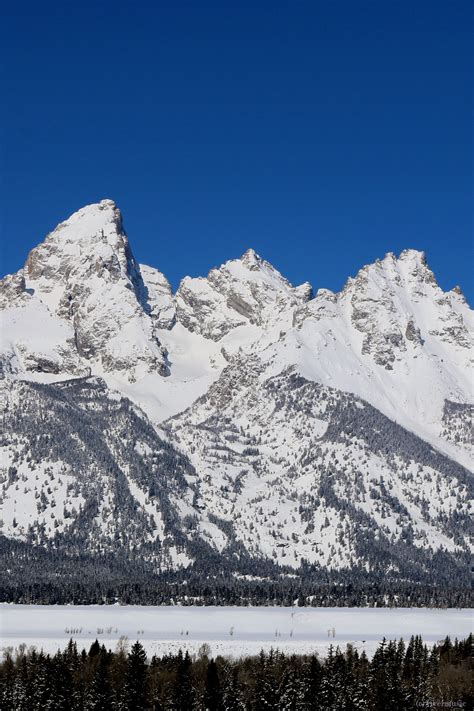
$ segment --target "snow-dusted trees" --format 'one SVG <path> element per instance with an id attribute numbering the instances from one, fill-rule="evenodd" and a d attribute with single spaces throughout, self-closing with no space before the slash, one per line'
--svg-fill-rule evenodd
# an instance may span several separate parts
<path id="1" fill-rule="evenodd" d="M 395 708 L 410 711 L 429 702 L 436 706 L 455 701 L 461 706 L 467 706 L 470 692 L 470 662 L 472 643 L 472 634 L 467 640 L 452 642 L 448 639 L 428 650 L 420 638 L 412 638 L 406 646 L 403 642 L 382 642 L 371 660 L 355 648 L 348 646 L 346 651 L 331 648 L 326 658 L 321 660 L 314 656 L 288 656 L 275 650 L 255 657 L 232 660 L 219 657 L 211 659 L 205 654 L 193 659 L 186 653 L 152 658 L 148 664 L 144 649 L 137 641 L 128 652 L 122 647 L 113 654 L 95 641 L 88 652 L 79 653 L 72 641 L 64 651 L 51 656 L 23 649 L 15 658 L 8 650 L 0 667 L 0 708 L 21 711 L 48 709 L 60 711 L 315 711 L 322 708 L 334 711 L 376 711 Z"/>

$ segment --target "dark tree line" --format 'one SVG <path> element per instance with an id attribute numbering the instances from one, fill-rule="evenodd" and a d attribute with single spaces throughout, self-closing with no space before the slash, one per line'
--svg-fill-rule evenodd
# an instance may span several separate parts
<path id="1" fill-rule="evenodd" d="M 401 641 L 381 642 L 372 659 L 349 644 L 345 650 L 330 648 L 327 657 L 286 655 L 279 651 L 261 652 L 259 656 L 238 659 L 209 658 L 204 647 L 197 658 L 181 653 L 148 659 L 141 644 L 137 641 L 128 652 L 121 644 L 114 653 L 95 641 L 88 651 L 79 652 L 72 639 L 66 649 L 53 655 L 20 648 L 15 656 L 8 652 L 0 666 L 0 708 L 4 711 L 126 711 L 255 711 L 314 711 L 324 709 L 331 711 L 406 711 L 426 707 L 443 707 L 454 701 L 463 709 L 471 709 L 472 639 L 471 634 L 466 640 L 452 642 L 449 638 L 429 650 L 420 637 L 412 637 L 408 644 Z"/>
<path id="2" fill-rule="evenodd" d="M 298 576 L 286 576 L 286 570 L 268 563 L 268 569 L 262 564 L 260 569 L 242 568 L 249 578 L 235 577 L 233 569 L 227 569 L 213 559 L 201 558 L 199 563 L 183 571 L 163 571 L 158 574 L 151 572 L 147 563 L 138 556 L 132 560 L 124 554 L 103 554 L 95 557 L 87 553 L 67 555 L 52 548 L 44 548 L 0 536 L 0 568 L 9 571 L 8 575 L 0 576 L 0 599 L 7 602 L 30 604 L 130 604 L 159 605 L 163 604 L 200 605 L 267 605 L 290 606 L 294 605 L 324 607 L 343 606 L 412 607 L 471 607 L 471 592 L 468 586 L 460 585 L 458 576 L 450 558 L 440 553 L 434 555 L 440 559 L 435 566 L 445 568 L 444 580 L 437 582 L 428 576 L 418 582 L 407 580 L 403 582 L 380 571 L 377 575 L 355 568 L 339 571 L 320 570 L 305 565 Z M 258 572 L 262 576 L 254 580 L 250 576 Z M 468 560 L 464 564 L 469 572 Z"/>
<path id="3" fill-rule="evenodd" d="M 400 579 L 397 574 L 384 573 L 383 569 L 368 572 L 357 566 L 341 570 L 329 570 L 307 565 L 296 571 L 265 563 L 242 566 L 242 574 L 237 574 L 234 568 L 213 557 L 199 557 L 198 562 L 183 570 L 154 572 L 147 561 L 138 556 L 128 557 L 124 552 L 91 554 L 86 551 L 67 553 L 50 546 L 45 548 L 0 536 L 0 568 L 10 572 L 0 579 L 0 599 L 6 602 L 33 604 L 106 604 L 118 602 L 125 604 L 156 604 L 269 605 L 293 605 L 297 599 L 300 605 L 327 606 L 470 607 L 471 589 L 450 557 L 440 552 L 432 556 L 435 574 L 420 575 L 420 580 Z M 469 559 L 465 556 L 464 568 L 469 575 Z M 437 572 L 445 564 L 442 580 Z"/>

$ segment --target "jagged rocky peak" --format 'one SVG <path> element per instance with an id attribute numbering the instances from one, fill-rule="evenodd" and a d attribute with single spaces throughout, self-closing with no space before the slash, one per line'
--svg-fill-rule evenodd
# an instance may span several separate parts
<path id="1" fill-rule="evenodd" d="M 341 298 L 349 312 L 351 321 L 355 329 L 363 334 L 362 353 L 371 354 L 376 363 L 389 370 L 393 369 L 394 364 L 407 349 L 421 348 L 428 336 L 437 336 L 445 341 L 447 323 L 449 331 L 457 333 L 452 342 L 462 346 L 466 341 L 462 332 L 465 328 L 461 317 L 452 310 L 427 263 L 424 253 L 413 249 L 403 250 L 398 258 L 391 252 L 382 259 L 361 269 L 355 279 L 349 279 L 342 293 Z M 433 301 L 438 305 L 437 309 L 432 309 Z"/>
<path id="2" fill-rule="evenodd" d="M 216 341 L 237 327 L 249 325 L 266 328 L 283 319 L 291 323 L 293 310 L 299 305 L 308 301 L 312 296 L 311 284 L 307 283 L 295 288 L 268 262 L 260 257 L 253 249 L 249 249 L 238 259 L 228 261 L 220 267 L 212 269 L 206 278 L 196 278 L 186 277 L 181 283 L 176 295 L 177 319 L 188 329 Z"/>
<path id="3" fill-rule="evenodd" d="M 58 298 L 61 294 L 57 287 L 59 282 L 65 285 L 73 278 L 85 281 L 90 277 L 97 276 L 104 281 L 116 281 L 122 277 L 130 280 L 135 290 L 139 290 L 140 284 L 139 271 L 131 250 L 124 230 L 120 211 L 112 200 L 103 200 L 99 203 L 85 206 L 56 227 L 43 242 L 31 251 L 25 265 L 24 273 L 27 280 L 34 283 L 35 288 L 41 292 L 47 293 L 54 292 L 50 300 L 51 306 L 57 310 L 61 308 Z"/>
<path id="4" fill-rule="evenodd" d="M 401 353 L 411 347 L 421 347 L 429 337 L 443 344 L 457 348 L 468 348 L 470 343 L 469 333 L 463 314 L 454 309 L 450 298 L 440 288 L 423 252 L 411 249 L 403 251 L 397 259 L 391 252 L 383 259 L 363 268 L 354 280 L 350 280 L 346 286 L 344 297 L 350 304 L 352 324 L 364 334 L 363 352 L 372 354 L 378 364 L 390 370 Z M 464 316 L 470 318 L 467 308 Z"/>
<path id="5" fill-rule="evenodd" d="M 94 372 L 122 372 L 131 381 L 141 374 L 154 371 L 167 374 L 166 356 L 155 334 L 159 319 L 159 310 L 156 303 L 148 303 L 149 292 L 130 247 L 119 209 L 112 200 L 103 200 L 99 203 L 86 206 L 58 225 L 39 246 L 32 250 L 23 269 L 19 272 L 18 279 L 24 278 L 25 290 L 36 304 L 46 308 L 51 315 L 71 325 L 74 346 L 80 359 L 87 361 Z"/>
<path id="6" fill-rule="evenodd" d="M 251 270 L 257 270 L 261 265 L 263 261 L 259 255 L 251 248 L 250 248 L 241 256 L 240 261 Z"/>
<path id="7" fill-rule="evenodd" d="M 314 299 L 297 309 L 294 314 L 294 326 L 301 328 L 307 320 L 321 322 L 320 329 L 331 329 L 330 321 L 336 318 L 362 335 L 361 354 L 371 356 L 376 364 L 390 370 L 405 356 L 415 357 L 429 339 L 429 353 L 448 348 L 465 351 L 473 345 L 469 332 L 472 327 L 472 312 L 464 298 L 455 290 L 446 293 L 440 288 L 423 252 L 412 249 L 403 251 L 398 257 L 390 251 L 384 258 L 363 267 L 356 276 L 348 279 L 342 291 L 337 294 L 321 288 Z"/>
<path id="8" fill-rule="evenodd" d="M 393 252 L 388 252 L 383 259 L 377 259 L 372 263 L 361 268 L 355 278 L 349 278 L 344 288 L 343 292 L 351 292 L 368 285 L 374 289 L 390 289 L 394 286 L 401 286 L 411 289 L 413 296 L 420 295 L 419 287 L 424 284 L 436 287 L 437 283 L 434 275 L 427 263 L 424 252 L 412 249 L 408 249 L 401 252 L 398 258 Z"/>

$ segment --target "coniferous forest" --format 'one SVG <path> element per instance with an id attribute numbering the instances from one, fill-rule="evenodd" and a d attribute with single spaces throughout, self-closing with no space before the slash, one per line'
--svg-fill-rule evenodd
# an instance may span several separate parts
<path id="1" fill-rule="evenodd" d="M 348 645 L 345 651 L 331 647 L 326 657 L 286 655 L 276 650 L 237 660 L 210 657 L 211 649 L 205 644 L 195 658 L 186 653 L 148 658 L 144 649 L 138 641 L 130 648 L 122 641 L 113 653 L 95 641 L 88 651 L 79 652 L 72 639 L 66 649 L 53 655 L 22 647 L 14 654 L 8 651 L 0 667 L 0 708 L 4 711 L 33 711 L 37 709 L 52 711 L 199 711 L 327 710 L 336 711 L 407 711 L 420 708 L 472 708 L 472 691 L 470 684 L 472 673 L 472 634 L 466 640 L 453 642 L 448 638 L 429 649 L 418 636 L 408 641 L 382 641 L 371 660 L 358 649 Z"/>

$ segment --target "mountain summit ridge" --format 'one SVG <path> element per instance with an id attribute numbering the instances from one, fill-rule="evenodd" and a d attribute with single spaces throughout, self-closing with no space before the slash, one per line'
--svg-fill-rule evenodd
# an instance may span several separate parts
<path id="1" fill-rule="evenodd" d="M 324 359 L 313 358 L 322 349 L 314 342 L 324 342 L 336 362 L 352 361 L 351 372 L 372 367 L 368 360 L 387 371 L 397 371 L 396 377 L 384 381 L 393 385 L 403 369 L 418 369 L 417 359 L 424 359 L 427 370 L 433 369 L 433 358 L 439 359 L 440 378 L 447 381 L 437 405 L 440 414 L 445 397 L 462 401 L 468 383 L 462 372 L 472 363 L 473 312 L 458 290 L 441 291 L 423 253 L 413 249 L 404 250 L 397 258 L 391 251 L 385 257 L 361 268 L 338 293 L 319 288 L 315 296 L 308 281 L 295 288 L 277 269 L 250 248 L 243 255 L 209 271 L 207 277 L 184 277 L 174 295 L 169 282 L 159 269 L 139 264 L 132 252 L 120 210 L 113 200 L 108 199 L 82 208 L 60 224 L 29 255 L 24 268 L 0 281 L 0 302 L 4 311 L 2 359 L 5 370 L 33 377 L 41 373 L 64 377 L 90 373 L 132 384 L 152 376 L 188 379 L 177 364 L 187 348 L 196 351 L 192 379 L 202 375 L 208 386 L 216 374 L 240 349 L 247 353 L 280 351 L 299 339 L 299 349 L 312 352 L 311 362 L 300 363 L 307 375 L 319 380 Z M 353 392 L 371 401 L 370 394 L 353 378 Z M 445 365 L 455 363 L 456 377 Z M 350 389 L 345 378 L 341 380 L 342 389 Z M 290 366 L 301 361 L 298 353 Z M 44 326 L 39 334 L 37 324 Z"/>

